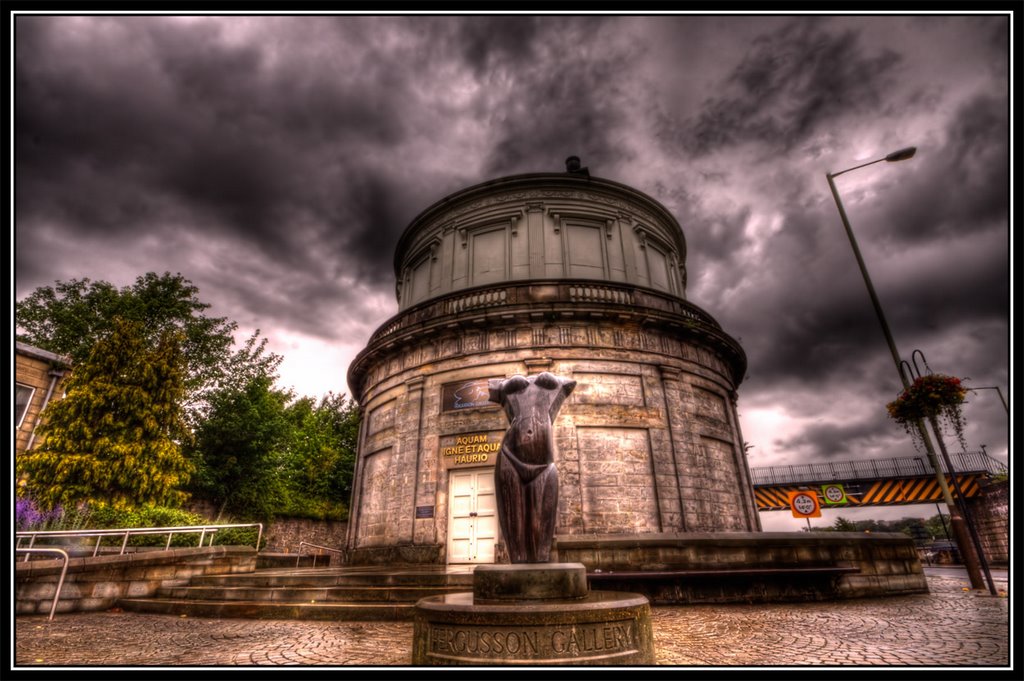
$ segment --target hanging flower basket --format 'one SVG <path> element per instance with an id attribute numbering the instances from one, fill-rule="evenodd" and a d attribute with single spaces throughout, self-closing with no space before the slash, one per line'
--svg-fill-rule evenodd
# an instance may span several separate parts
<path id="1" fill-rule="evenodd" d="M 940 374 L 929 374 L 918 377 L 911 386 L 904 390 L 896 400 L 887 404 L 887 413 L 909 433 L 914 436 L 918 435 L 916 424 L 918 420 L 933 417 L 945 419 L 952 426 L 962 446 L 966 449 L 963 433 L 965 424 L 961 409 L 968 390 L 963 387 L 959 378 Z"/>

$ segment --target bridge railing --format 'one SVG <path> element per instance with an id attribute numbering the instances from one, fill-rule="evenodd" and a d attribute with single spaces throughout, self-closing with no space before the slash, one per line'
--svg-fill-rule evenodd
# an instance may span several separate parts
<path id="1" fill-rule="evenodd" d="M 934 471 L 924 456 L 882 459 L 859 460 L 759 467 L 750 468 L 753 485 L 777 485 L 807 483 L 825 483 L 843 480 L 865 480 L 898 477 L 913 477 L 934 475 Z M 1007 471 L 1002 463 L 983 452 L 964 452 L 949 455 L 956 473 L 974 472 L 1001 473 Z M 940 465 L 944 472 L 948 471 L 940 456 Z"/>

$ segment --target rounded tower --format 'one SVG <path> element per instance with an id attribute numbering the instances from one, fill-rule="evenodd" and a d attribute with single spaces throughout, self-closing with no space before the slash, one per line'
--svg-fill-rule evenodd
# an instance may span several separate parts
<path id="1" fill-rule="evenodd" d="M 378 329 L 349 368 L 348 384 L 363 411 L 347 545 L 349 563 L 487 563 L 504 561 L 494 504 L 494 457 L 508 424 L 501 407 L 488 401 L 488 380 L 547 371 L 576 380 L 577 388 L 564 404 L 555 424 L 556 462 L 560 482 L 555 536 L 629 536 L 760 529 L 735 407 L 736 391 L 747 365 L 743 350 L 709 314 L 686 300 L 686 243 L 678 222 L 658 201 L 626 185 L 592 176 L 571 156 L 565 173 L 520 174 L 475 185 L 441 199 L 418 215 L 399 238 L 394 260 L 399 313 Z"/>

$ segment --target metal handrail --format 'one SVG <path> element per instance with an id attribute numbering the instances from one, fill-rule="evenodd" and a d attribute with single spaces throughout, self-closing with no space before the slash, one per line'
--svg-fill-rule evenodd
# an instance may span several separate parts
<path id="1" fill-rule="evenodd" d="M 174 534 L 199 533 L 199 546 L 202 547 L 206 534 L 211 535 L 208 546 L 212 546 L 214 534 L 219 530 L 233 528 L 258 527 L 256 546 L 258 552 L 262 537 L 263 523 L 247 523 L 243 524 L 231 524 L 161 527 L 97 529 L 91 530 L 33 531 L 16 531 L 16 549 L 20 551 L 22 539 L 29 538 L 28 548 L 32 548 L 37 538 L 73 538 L 96 537 L 96 543 L 92 554 L 94 558 L 98 553 L 102 537 L 123 536 L 119 555 L 124 555 L 129 538 L 134 535 L 167 534 L 168 538 L 165 549 L 169 549 Z M 25 561 L 30 558 L 26 554 Z"/>
<path id="2" fill-rule="evenodd" d="M 303 547 L 312 547 L 320 550 L 324 550 L 344 555 L 345 551 L 338 549 L 316 544 L 310 542 L 300 541 L 299 546 L 296 563 L 296 567 L 298 567 L 302 553 Z M 314 554 L 313 567 L 316 567 L 316 558 L 318 554 Z"/>
<path id="3" fill-rule="evenodd" d="M 26 553 L 26 561 L 29 553 L 57 553 L 63 560 L 63 564 L 51 607 L 48 619 L 52 620 L 54 616 L 57 604 L 66 575 L 69 563 L 69 556 L 67 552 L 61 549 L 55 548 L 19 548 L 15 551 L 21 553 Z"/>
<path id="4" fill-rule="evenodd" d="M 838 480 L 875 479 L 882 477 L 913 477 L 934 475 L 934 471 L 922 457 L 899 457 L 901 458 L 844 461 L 761 467 L 750 467 L 753 485 L 793 484 L 834 481 Z M 950 455 L 956 473 L 977 472 L 997 473 L 1005 471 L 1005 465 L 983 452 L 964 452 Z M 944 462 L 939 462 L 944 472 L 949 473 Z"/>

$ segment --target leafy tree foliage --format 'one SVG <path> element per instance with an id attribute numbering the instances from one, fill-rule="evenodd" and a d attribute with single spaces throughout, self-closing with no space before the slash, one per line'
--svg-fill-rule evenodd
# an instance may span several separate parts
<path id="1" fill-rule="evenodd" d="M 227 512 L 248 520 L 265 520 L 276 514 L 321 519 L 342 519 L 347 517 L 347 504 L 350 499 L 359 424 L 358 407 L 343 396 L 330 393 L 318 402 L 308 396 L 291 402 L 291 393 L 273 389 L 271 376 L 252 378 L 242 389 L 227 388 L 212 396 L 209 415 L 197 428 L 188 456 L 199 466 L 191 488 L 194 496 L 217 503 L 221 513 Z"/>
<path id="2" fill-rule="evenodd" d="M 359 429 L 359 414 L 357 405 L 342 395 L 328 393 L 317 405 L 311 398 L 302 398 L 289 406 L 288 412 L 294 426 L 287 458 L 285 474 L 290 493 L 288 508 L 282 509 L 285 514 L 326 519 L 340 519 L 347 516 L 347 506 L 350 500 Z"/>
<path id="3" fill-rule="evenodd" d="M 139 322 L 114 318 L 84 360 L 77 363 L 67 383 L 67 397 L 48 406 L 40 433 L 44 438 L 41 445 L 16 459 L 18 474 L 25 477 L 26 491 L 45 508 L 101 501 L 117 506 L 181 503 L 185 497 L 180 488 L 187 482 L 193 467 L 183 455 L 177 440 L 187 436 L 181 408 L 185 377 L 181 332 L 168 328 L 160 332 L 152 345 L 145 327 Z"/>
<path id="4" fill-rule="evenodd" d="M 952 538 L 952 530 L 949 517 L 941 514 L 937 514 L 925 520 L 925 527 L 931 539 L 946 540 Z"/>
<path id="5" fill-rule="evenodd" d="M 256 376 L 240 388 L 229 387 L 213 393 L 209 399 L 209 410 L 204 420 L 197 425 L 188 454 L 198 467 L 191 489 L 195 495 L 218 504 L 221 514 L 227 512 L 251 519 L 269 519 L 285 493 L 281 462 L 290 438 L 292 425 L 285 413 L 285 406 L 291 397 L 290 393 L 274 389 L 272 376 Z"/>
<path id="6" fill-rule="evenodd" d="M 836 519 L 831 527 L 815 528 L 826 531 L 861 532 L 903 532 L 918 541 L 926 541 L 944 537 L 941 527 L 941 519 L 939 515 L 926 520 L 916 517 L 906 517 L 891 521 L 871 519 L 852 521 L 841 516 Z"/>
<path id="7" fill-rule="evenodd" d="M 831 529 L 835 531 L 846 532 L 857 531 L 857 524 L 840 516 L 835 521 Z"/>
<path id="8" fill-rule="evenodd" d="M 184 401 L 190 422 L 197 421 L 208 406 L 207 399 L 210 393 L 228 384 L 238 385 L 239 378 L 273 373 L 281 360 L 280 356 L 265 351 L 266 339 L 257 343 L 258 331 L 254 333 L 240 350 L 232 353 L 233 336 L 238 325 L 222 317 L 207 317 L 204 312 L 211 306 L 198 299 L 198 288 L 180 274 L 156 274 L 151 272 L 137 278 L 134 284 L 120 289 L 105 281 L 94 282 L 87 279 L 74 279 L 37 289 L 15 305 L 17 339 L 43 349 L 70 356 L 76 365 L 88 358 L 96 342 L 111 330 L 116 319 L 135 321 L 143 326 L 145 342 L 153 348 L 166 333 L 174 331 L 180 334 L 182 353 L 186 357 Z"/>

